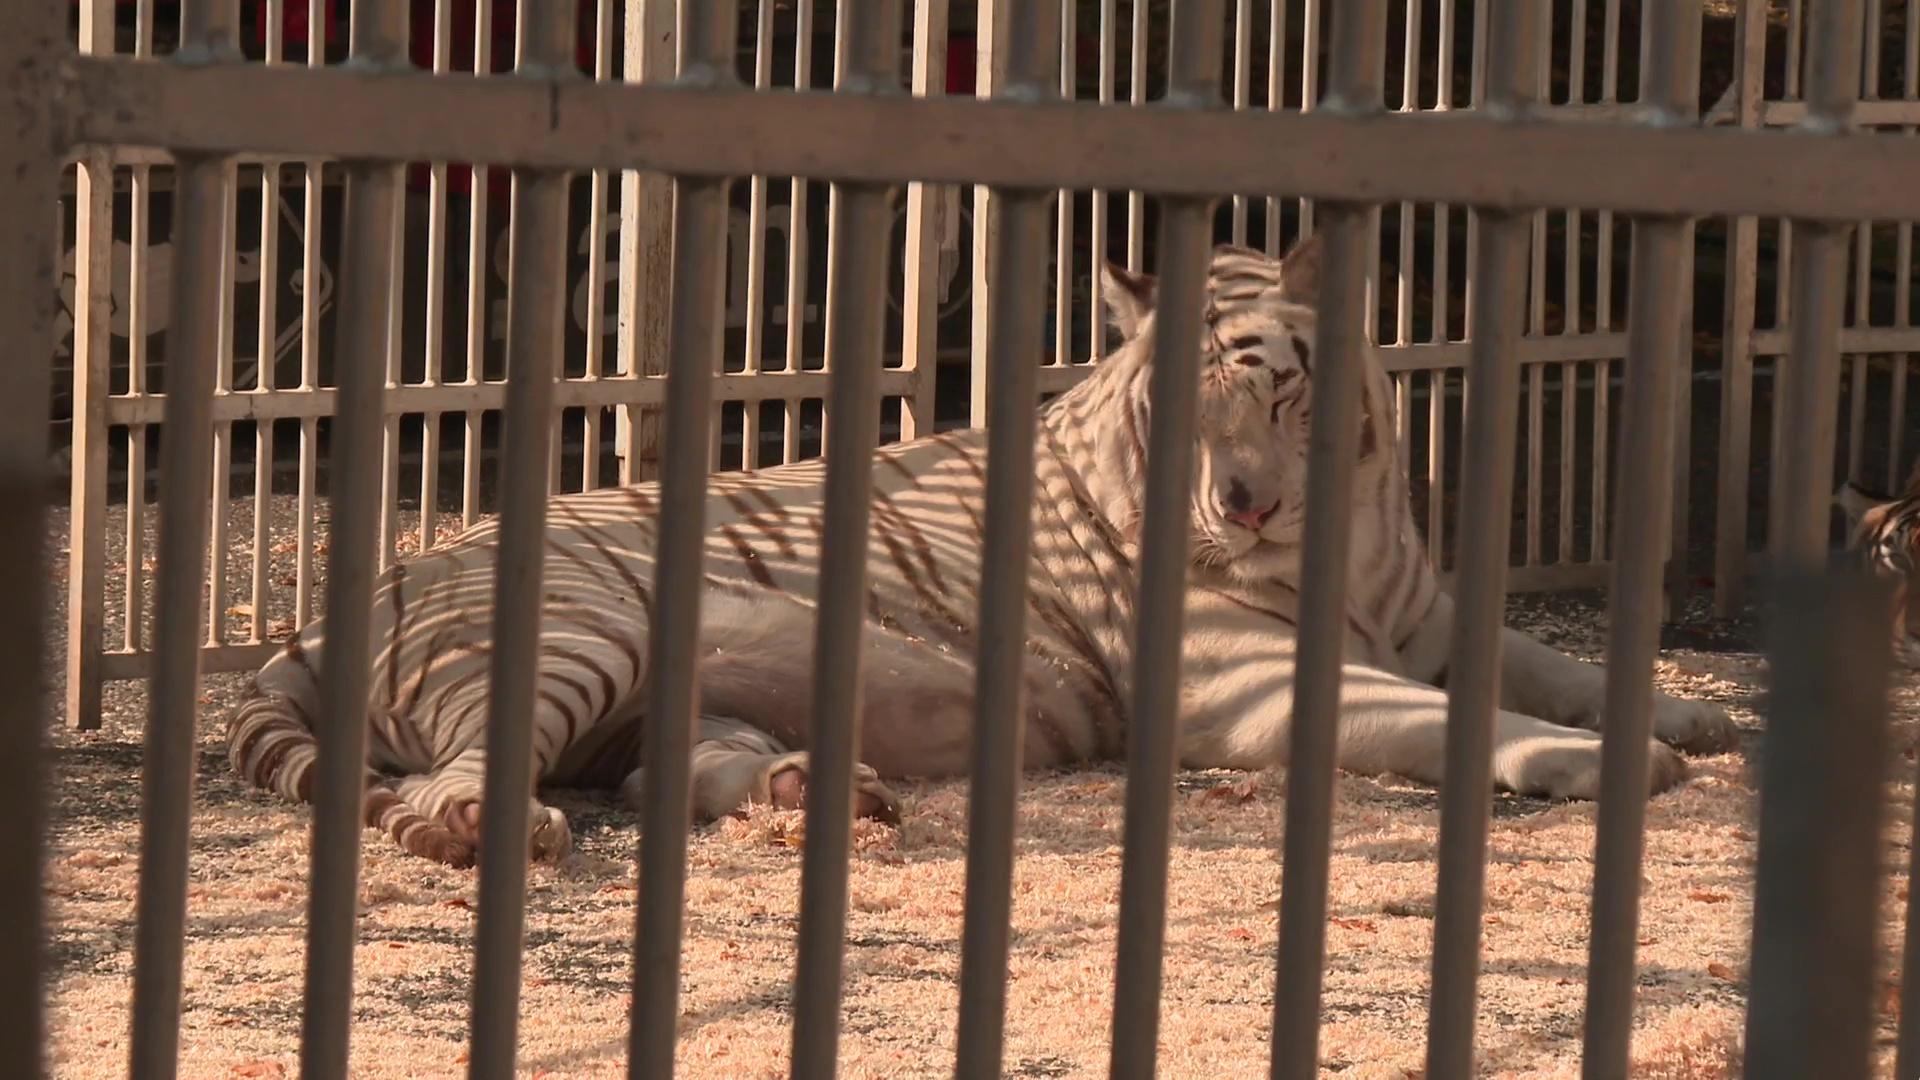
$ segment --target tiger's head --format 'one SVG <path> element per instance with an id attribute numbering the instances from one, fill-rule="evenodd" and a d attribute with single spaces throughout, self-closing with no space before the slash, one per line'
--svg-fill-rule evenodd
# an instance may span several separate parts
<path id="1" fill-rule="evenodd" d="M 1303 524 L 1307 449 L 1312 420 L 1315 333 L 1322 246 L 1316 237 L 1300 244 L 1280 259 L 1240 245 L 1220 245 L 1213 253 L 1207 284 L 1199 363 L 1200 379 L 1195 474 L 1191 498 L 1194 561 L 1244 580 L 1271 578 L 1297 569 Z M 1145 431 L 1148 409 L 1146 372 L 1153 348 L 1157 281 L 1110 265 L 1102 269 L 1110 319 L 1123 337 L 1135 376 L 1128 395 L 1139 431 Z M 1377 488 L 1381 469 L 1392 466 L 1391 385 L 1382 366 L 1368 354 L 1355 502 L 1364 484 Z"/>

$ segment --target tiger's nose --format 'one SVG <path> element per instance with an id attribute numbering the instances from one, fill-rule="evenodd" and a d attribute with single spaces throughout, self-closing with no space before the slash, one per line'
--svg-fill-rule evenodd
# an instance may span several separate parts
<path id="1" fill-rule="evenodd" d="M 1256 507 L 1254 496 L 1240 479 L 1232 478 L 1226 496 L 1222 501 L 1222 512 L 1227 519 L 1252 531 L 1258 531 L 1278 510 L 1281 500 L 1275 500 L 1263 509 Z"/>
<path id="2" fill-rule="evenodd" d="M 1280 501 L 1276 501 L 1271 505 L 1261 510 L 1230 510 L 1226 514 L 1227 519 L 1252 531 L 1258 531 L 1279 509 Z"/>

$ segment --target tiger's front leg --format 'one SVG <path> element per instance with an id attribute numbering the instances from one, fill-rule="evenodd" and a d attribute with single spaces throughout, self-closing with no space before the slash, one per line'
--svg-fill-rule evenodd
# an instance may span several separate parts
<path id="1" fill-rule="evenodd" d="M 1207 606 L 1190 606 L 1185 652 L 1181 760 L 1188 767 L 1264 768 L 1288 763 L 1298 642 L 1273 622 Z M 1444 782 L 1448 695 L 1438 688 L 1372 667 L 1351 663 L 1344 665 L 1337 722 L 1336 766 L 1363 775 L 1396 774 L 1433 785 Z M 1490 768 L 1493 785 L 1521 794 L 1561 798 L 1597 799 L 1600 785 L 1601 738 L 1597 733 L 1553 723 L 1504 708 L 1494 716 Z M 1684 780 L 1686 768 L 1678 754 L 1658 741 L 1650 743 L 1650 795 Z"/>
<path id="2" fill-rule="evenodd" d="M 1435 785 L 1444 783 L 1448 698 L 1443 691 L 1373 668 L 1348 663 L 1344 668 L 1340 694 L 1336 766 L 1359 775 L 1397 775 Z M 1214 700 L 1235 711 L 1202 712 L 1189 720 L 1183 732 L 1182 762 L 1190 767 L 1258 768 L 1286 764 L 1290 745 L 1293 671 L 1291 665 L 1266 672 L 1251 670 L 1215 686 Z M 1556 724 L 1502 709 L 1493 718 L 1490 776 L 1494 787 L 1525 795 L 1567 799 L 1597 799 L 1600 791 L 1602 737 L 1596 732 Z M 1650 743 L 1649 794 L 1658 794 L 1686 777 L 1685 762 L 1670 748 L 1656 741 Z"/>
<path id="3" fill-rule="evenodd" d="M 1502 708 L 1569 727 L 1596 730 L 1601 729 L 1606 692 L 1605 667 L 1577 660 L 1519 630 L 1503 627 L 1500 699 Z M 1651 727 L 1655 739 L 1690 753 L 1717 753 L 1733 747 L 1738 733 L 1724 709 L 1712 702 L 1675 698 L 1657 690 L 1653 692 Z M 1452 599 L 1442 593 L 1412 648 L 1442 657 L 1450 646 L 1452 623 Z"/>
<path id="4" fill-rule="evenodd" d="M 1604 716 L 1606 682 L 1605 667 L 1576 660 L 1520 631 L 1506 627 L 1503 640 L 1502 705 L 1571 727 L 1599 730 Z M 1726 711 L 1713 702 L 1675 698 L 1657 690 L 1653 692 L 1651 730 L 1656 739 L 1690 753 L 1720 753 L 1735 746 L 1738 733 Z"/>
<path id="5" fill-rule="evenodd" d="M 804 807 L 808 780 L 808 754 L 803 751 L 793 751 L 769 733 L 735 718 L 703 714 L 699 719 L 690 763 L 692 807 L 696 823 L 742 813 L 754 803 L 787 809 Z M 899 824 L 901 801 L 869 765 L 861 763 L 855 765 L 855 815 Z M 633 769 L 620 788 L 626 805 L 639 811 L 644 805 L 644 767 Z"/>

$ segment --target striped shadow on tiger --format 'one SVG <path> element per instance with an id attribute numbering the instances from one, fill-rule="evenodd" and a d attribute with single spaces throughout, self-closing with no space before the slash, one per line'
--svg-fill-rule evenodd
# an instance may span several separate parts
<path id="1" fill-rule="evenodd" d="M 1181 708 L 1180 760 L 1189 767 L 1263 768 L 1286 762 L 1320 246 L 1309 240 L 1282 260 L 1230 245 L 1215 250 L 1207 288 Z M 1023 762 L 1032 769 L 1124 756 L 1135 636 L 1132 597 L 1143 488 L 1155 293 L 1153 279 L 1108 268 L 1105 293 L 1124 343 L 1078 386 L 1043 407 L 1037 446 Z M 901 803 L 882 778 L 962 776 L 969 765 L 973 643 L 984 493 L 984 433 L 950 432 L 875 450 L 858 813 L 897 819 Z M 691 766 L 695 817 L 710 820 L 755 802 L 794 806 L 805 800 L 811 637 L 824 506 L 822 461 L 710 478 L 698 728 Z M 377 592 L 365 819 L 415 855 L 466 866 L 478 847 L 496 525 L 484 521 L 440 547 L 395 566 Z M 540 783 L 619 789 L 638 806 L 657 487 L 645 484 L 558 496 L 551 501 L 534 759 Z M 1352 572 L 1337 762 L 1346 770 L 1441 782 L 1452 601 L 1440 588 L 1411 516 L 1385 370 L 1369 360 L 1354 494 Z M 1498 786 L 1528 795 L 1592 799 L 1599 789 L 1603 671 L 1508 629 L 1491 770 Z M 325 649 L 325 623 L 312 622 L 263 668 L 229 722 L 230 757 L 240 775 L 289 799 L 306 800 L 315 763 L 316 661 Z M 1687 769 L 1670 746 L 1705 751 L 1730 746 L 1734 729 L 1718 706 L 1657 695 L 1653 703 L 1652 791 L 1679 783 Z M 531 856 L 560 859 L 572 846 L 565 816 L 535 800 L 530 821 Z"/>

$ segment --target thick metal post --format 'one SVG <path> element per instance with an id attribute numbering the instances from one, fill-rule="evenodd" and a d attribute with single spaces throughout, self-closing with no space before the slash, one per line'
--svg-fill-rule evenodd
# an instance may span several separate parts
<path id="1" fill-rule="evenodd" d="M 515 1071 L 528 838 L 529 794 L 536 780 L 531 724 L 538 702 L 546 522 L 554 390 L 563 345 L 568 175 L 559 171 L 516 169 L 513 176 L 508 275 L 507 383 L 502 419 L 501 502 L 486 728 L 487 755 L 483 787 L 469 1077 L 508 1080 Z M 574 5 L 523 3 L 519 9 L 516 78 L 550 81 L 576 79 Z"/>
<path id="2" fill-rule="evenodd" d="M 1172 775 L 1176 760 L 1180 675 L 1190 517 L 1188 512 L 1200 374 L 1197 359 L 1211 246 L 1212 200 L 1170 199 L 1160 205 L 1156 329 L 1149 386 L 1151 407 L 1136 597 L 1135 672 L 1128 731 L 1125 821 L 1117 933 L 1118 942 L 1109 1072 L 1111 1080 L 1144 1080 L 1155 1075 L 1162 980 Z M 1199 111 L 1217 106 L 1224 25 L 1219 1 L 1187 0 L 1173 9 L 1167 107 Z"/>
<path id="3" fill-rule="evenodd" d="M 666 1080 L 673 1075 L 677 1028 L 687 842 L 690 823 L 690 757 L 697 704 L 696 674 L 700 610 L 713 373 L 723 345 L 727 184 L 722 180 L 676 181 L 673 197 L 674 245 L 671 269 L 668 373 L 663 414 L 663 465 L 658 503 L 658 547 L 649 614 L 643 799 L 633 1003 L 628 1072 L 635 1079 Z M 711 86 L 734 82 L 736 6 L 687 4 L 681 7 L 678 34 L 684 47 L 681 79 Z"/>
<path id="4" fill-rule="evenodd" d="M 47 583 L 45 494 L 47 466 L 46 409 L 50 394 L 60 165 L 52 123 L 57 85 L 45 77 L 46 64 L 63 47 L 64 5 L 41 1 L 0 6 L 0 84 L 9 88 L 4 139 L 0 137 L 0 247 L 10 254 L 0 262 L 0 325 L 18 361 L 0 366 L 0 400 L 6 410 L 0 431 L 0 535 L 0 587 L 8 599 L 0 624 L 0 661 L 10 691 L 0 705 L 0 814 L 8 823 L 10 838 L 0 849 L 0 970 L 9 973 L 0 983 L 0 1075 L 25 1079 L 46 1076 L 43 980 L 45 953 L 42 869 L 46 817 L 44 655 Z"/>
<path id="5" fill-rule="evenodd" d="M 826 343 L 830 382 L 825 416 L 833 431 L 826 467 L 824 520 L 813 663 L 809 765 L 794 1001 L 792 1077 L 830 1080 L 836 1073 L 855 767 L 860 744 L 865 607 L 873 451 L 878 439 L 878 380 L 883 360 L 884 307 L 873 300 L 885 291 L 889 210 L 885 187 L 836 184 L 831 188 Z M 898 95 L 899 5 L 891 0 L 840 0 L 836 21 L 835 93 Z"/>
<path id="6" fill-rule="evenodd" d="M 1674 510 L 1672 487 L 1678 370 L 1689 370 L 1690 342 L 1685 332 L 1692 229 L 1682 218 L 1636 220 L 1632 242 L 1629 340 L 1622 406 L 1605 695 L 1600 805 L 1597 826 L 1583 1071 L 1588 1080 L 1626 1076 L 1632 1023 L 1643 832 L 1649 778 L 1653 663 L 1658 652 L 1664 575 Z M 1642 97 L 1649 102 L 1648 124 L 1688 123 L 1696 116 L 1701 12 L 1689 4 L 1669 4 L 1651 27 Z"/>
<path id="7" fill-rule="evenodd" d="M 1347 626 L 1348 547 L 1352 524 L 1351 494 L 1369 343 L 1367 278 L 1372 265 L 1370 209 L 1356 204 L 1322 203 L 1315 227 L 1326 246 L 1314 352 L 1313 411 L 1326 422 L 1314 424 L 1310 437 L 1301 574 L 1297 664 L 1291 725 L 1271 1072 L 1275 1080 L 1310 1080 L 1318 1075 L 1318 1039 L 1324 958 L 1335 749 Z M 1352 0 L 1331 10 L 1328 91 L 1317 108 L 1346 115 L 1371 115 L 1383 110 L 1384 5 L 1380 0 Z"/>
<path id="8" fill-rule="evenodd" d="M 1752 1080 L 1864 1080 L 1869 1071 L 1877 958 L 1877 910 L 1888 739 L 1886 719 L 1889 659 L 1884 588 L 1864 572 L 1849 566 L 1832 572 L 1797 568 L 1772 576 L 1771 713 L 1760 765 L 1761 801 L 1744 1074 Z"/>
<path id="9" fill-rule="evenodd" d="M 1024 676 L 1028 659 L 1025 628 L 1030 556 L 1038 370 L 1033 345 L 1042 338 L 1044 313 L 1041 274 L 1046 258 L 1047 195 L 1037 191 L 996 192 L 1001 218 L 989 256 L 997 270 L 988 346 L 992 394 L 987 401 L 988 469 L 977 646 L 974 733 L 969 804 L 967 877 L 960 974 L 957 1078 L 997 1079 L 1002 1073 L 1014 836 L 1026 715 Z M 1026 4 L 1009 29 L 1003 92 L 1040 100 L 1051 96 L 1051 71 L 1059 36 L 1058 13 L 1043 4 Z"/>
<path id="10" fill-rule="evenodd" d="M 1791 345 L 1775 396 L 1782 454 L 1776 462 L 1782 503 L 1774 517 L 1782 526 L 1770 539 L 1769 572 L 1820 564 L 1828 547 L 1831 516 L 1827 508 L 1834 484 L 1840 371 L 1839 334 L 1846 288 L 1847 223 L 1826 220 L 1795 222 L 1791 272 Z M 1810 15 L 1805 130 L 1840 133 L 1848 128 L 1859 88 L 1861 11 L 1860 0 L 1834 0 L 1815 6 Z"/>

